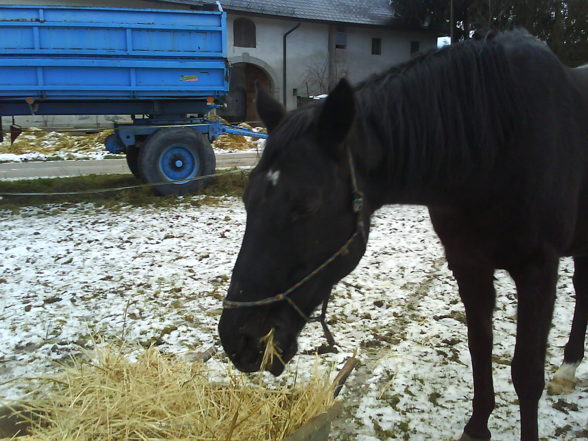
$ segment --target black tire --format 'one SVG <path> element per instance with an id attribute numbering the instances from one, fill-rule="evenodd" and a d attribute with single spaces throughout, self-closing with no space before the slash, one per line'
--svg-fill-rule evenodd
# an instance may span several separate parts
<path id="1" fill-rule="evenodd" d="M 134 145 L 128 147 L 127 145 L 125 155 L 126 153 L 126 158 L 127 164 L 129 169 L 136 178 L 142 179 L 138 162 L 139 160 L 139 156 L 140 148 Z"/>
<path id="2" fill-rule="evenodd" d="M 163 128 L 151 135 L 147 140 L 144 146 L 139 149 L 139 156 L 138 160 L 139 172 L 143 180 L 148 183 L 172 182 L 169 184 L 155 185 L 154 190 L 159 194 L 164 195 L 175 194 L 180 195 L 192 193 L 196 193 L 209 183 L 210 179 L 193 180 L 194 178 L 213 174 L 215 170 L 216 160 L 212 147 L 202 134 L 189 128 Z"/>

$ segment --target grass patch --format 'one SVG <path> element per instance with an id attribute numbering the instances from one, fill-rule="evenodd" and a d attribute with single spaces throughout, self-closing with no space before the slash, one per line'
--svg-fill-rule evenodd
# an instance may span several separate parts
<path id="1" fill-rule="evenodd" d="M 136 206 L 171 206 L 183 202 L 191 202 L 197 206 L 218 204 L 218 197 L 225 196 L 242 196 L 249 172 L 243 171 L 238 173 L 220 176 L 213 178 L 211 183 L 201 191 L 200 195 L 190 196 L 157 196 L 151 187 L 143 187 L 110 192 L 75 195 L 10 196 L 3 196 L 0 200 L 0 209 L 6 209 L 17 211 L 22 207 L 42 206 L 48 204 L 92 203 L 98 206 L 115 209 L 125 205 Z M 51 193 L 81 191 L 92 191 L 104 189 L 141 185 L 142 181 L 127 173 L 117 175 L 93 175 L 63 178 L 54 178 L 12 181 L 0 181 L 0 194 L 7 193 Z"/>

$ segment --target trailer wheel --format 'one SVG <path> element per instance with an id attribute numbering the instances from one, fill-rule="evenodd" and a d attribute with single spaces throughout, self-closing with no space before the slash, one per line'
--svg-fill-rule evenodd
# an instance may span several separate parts
<path id="1" fill-rule="evenodd" d="M 146 183 L 154 183 L 170 182 L 170 184 L 155 185 L 154 190 L 161 195 L 195 193 L 209 183 L 210 179 L 193 180 L 198 177 L 213 174 L 215 169 L 216 162 L 213 150 L 210 144 L 203 135 L 189 128 L 162 128 L 150 136 L 143 147 L 139 149 L 139 156 L 138 163 L 141 176 Z"/>
<path id="2" fill-rule="evenodd" d="M 125 147 L 127 148 L 125 152 L 127 164 L 129 169 L 136 178 L 142 179 L 140 172 L 139 164 L 138 164 L 140 148 L 134 145 Z"/>

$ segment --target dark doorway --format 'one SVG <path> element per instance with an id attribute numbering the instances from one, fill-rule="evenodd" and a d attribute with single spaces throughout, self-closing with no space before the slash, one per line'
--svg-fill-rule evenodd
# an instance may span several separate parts
<path id="1" fill-rule="evenodd" d="M 267 73 L 262 69 L 255 65 L 248 63 L 234 63 L 231 68 L 230 90 L 225 100 L 227 107 L 221 111 L 218 112 L 222 117 L 231 122 L 256 121 L 259 119 L 255 108 L 255 83 L 258 81 L 271 91 L 271 82 Z"/>

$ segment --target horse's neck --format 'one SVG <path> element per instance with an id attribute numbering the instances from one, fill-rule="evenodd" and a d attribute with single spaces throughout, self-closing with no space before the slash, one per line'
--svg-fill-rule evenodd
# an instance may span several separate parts
<path id="1" fill-rule="evenodd" d="M 471 176 L 476 173 L 474 161 L 467 157 L 468 152 L 447 150 L 444 140 L 435 138 L 432 133 L 425 137 L 419 148 L 415 149 L 410 141 L 398 142 L 403 136 L 398 139 L 388 139 L 389 132 L 381 126 L 386 124 L 394 125 L 390 122 L 364 120 L 358 124 L 355 147 L 358 151 L 354 154 L 359 158 L 359 167 L 366 193 L 375 209 L 385 204 L 397 203 L 401 204 L 444 205 L 467 196 L 468 189 L 472 189 Z M 415 127 L 392 127 L 393 130 L 413 131 Z"/>
<path id="2" fill-rule="evenodd" d="M 501 72 L 494 72 L 491 80 L 482 81 L 485 77 L 478 67 L 474 72 L 461 72 L 461 76 L 431 69 L 420 73 L 393 76 L 381 82 L 367 83 L 356 92 L 358 114 L 354 146 L 356 155 L 361 158 L 367 179 L 377 183 L 374 187 L 382 188 L 380 196 L 384 203 L 410 203 L 427 205 L 442 204 L 474 194 L 472 181 L 482 186 L 496 158 L 499 146 L 505 142 L 513 122 L 521 115 L 521 100 L 514 102 L 514 84 Z M 494 81 L 502 86 L 499 91 L 494 86 Z M 460 81 L 464 76 L 471 81 Z"/>

